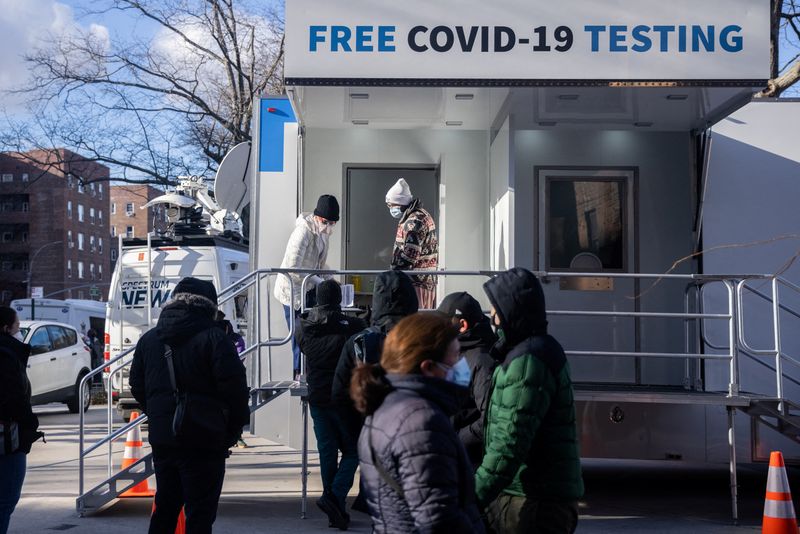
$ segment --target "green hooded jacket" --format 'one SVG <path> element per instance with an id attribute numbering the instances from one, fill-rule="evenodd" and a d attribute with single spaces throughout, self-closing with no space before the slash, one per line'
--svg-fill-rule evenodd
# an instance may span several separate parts
<path id="1" fill-rule="evenodd" d="M 537 499 L 576 501 L 584 492 L 578 448 L 574 396 L 568 363 L 562 347 L 547 331 L 544 295 L 540 283 L 531 272 L 521 268 L 515 268 L 488 281 L 483 287 L 499 319 L 501 339 L 493 349 L 500 364 L 493 374 L 493 388 L 485 429 L 485 456 L 476 474 L 476 491 L 480 506 L 485 507 L 503 493 Z"/>

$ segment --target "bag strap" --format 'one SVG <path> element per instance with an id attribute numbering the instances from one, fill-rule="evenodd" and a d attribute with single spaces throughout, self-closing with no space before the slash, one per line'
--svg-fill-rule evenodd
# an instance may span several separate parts
<path id="1" fill-rule="evenodd" d="M 170 381 L 175 395 L 179 395 L 179 392 L 176 381 L 176 377 L 172 358 L 173 352 L 170 346 L 165 344 L 165 353 L 164 355 L 167 363 L 169 374 Z"/>
<path id="2" fill-rule="evenodd" d="M 405 496 L 404 491 L 400 485 L 384 467 L 378 458 L 375 452 L 372 441 L 372 428 L 370 424 L 368 428 L 368 441 L 372 462 L 380 477 L 398 494 L 401 499 L 405 500 Z"/>

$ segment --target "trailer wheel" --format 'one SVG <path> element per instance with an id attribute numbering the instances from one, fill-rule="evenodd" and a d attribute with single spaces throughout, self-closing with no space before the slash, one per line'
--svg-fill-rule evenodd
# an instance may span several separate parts
<path id="1" fill-rule="evenodd" d="M 66 403 L 71 414 L 72 413 L 78 413 L 82 406 L 83 412 L 86 412 L 90 406 L 91 400 L 91 388 L 87 387 L 84 392 L 82 400 L 80 397 L 80 384 L 83 378 L 87 373 L 86 371 L 82 371 L 78 377 L 74 387 L 74 392 L 72 396 Z"/>

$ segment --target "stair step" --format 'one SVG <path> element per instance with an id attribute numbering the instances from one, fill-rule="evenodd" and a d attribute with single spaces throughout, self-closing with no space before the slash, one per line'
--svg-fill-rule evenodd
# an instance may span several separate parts
<path id="1" fill-rule="evenodd" d="M 102 482 L 76 499 L 76 508 L 80 516 L 100 511 L 118 498 L 123 493 L 153 475 L 155 471 L 151 452 L 125 469 L 121 470 L 108 479 Z"/>

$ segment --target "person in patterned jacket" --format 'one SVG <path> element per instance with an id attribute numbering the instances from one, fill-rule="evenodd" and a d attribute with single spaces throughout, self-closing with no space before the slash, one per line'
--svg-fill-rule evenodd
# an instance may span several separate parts
<path id="1" fill-rule="evenodd" d="M 438 270 L 438 242 L 435 221 L 429 212 L 424 209 L 420 200 L 413 197 L 409 186 L 405 179 L 401 178 L 386 193 L 386 203 L 392 216 L 399 220 L 392 257 L 391 268 L 397 270 Z M 418 297 L 420 309 L 433 309 L 436 305 L 436 277 L 429 275 L 411 276 Z"/>

